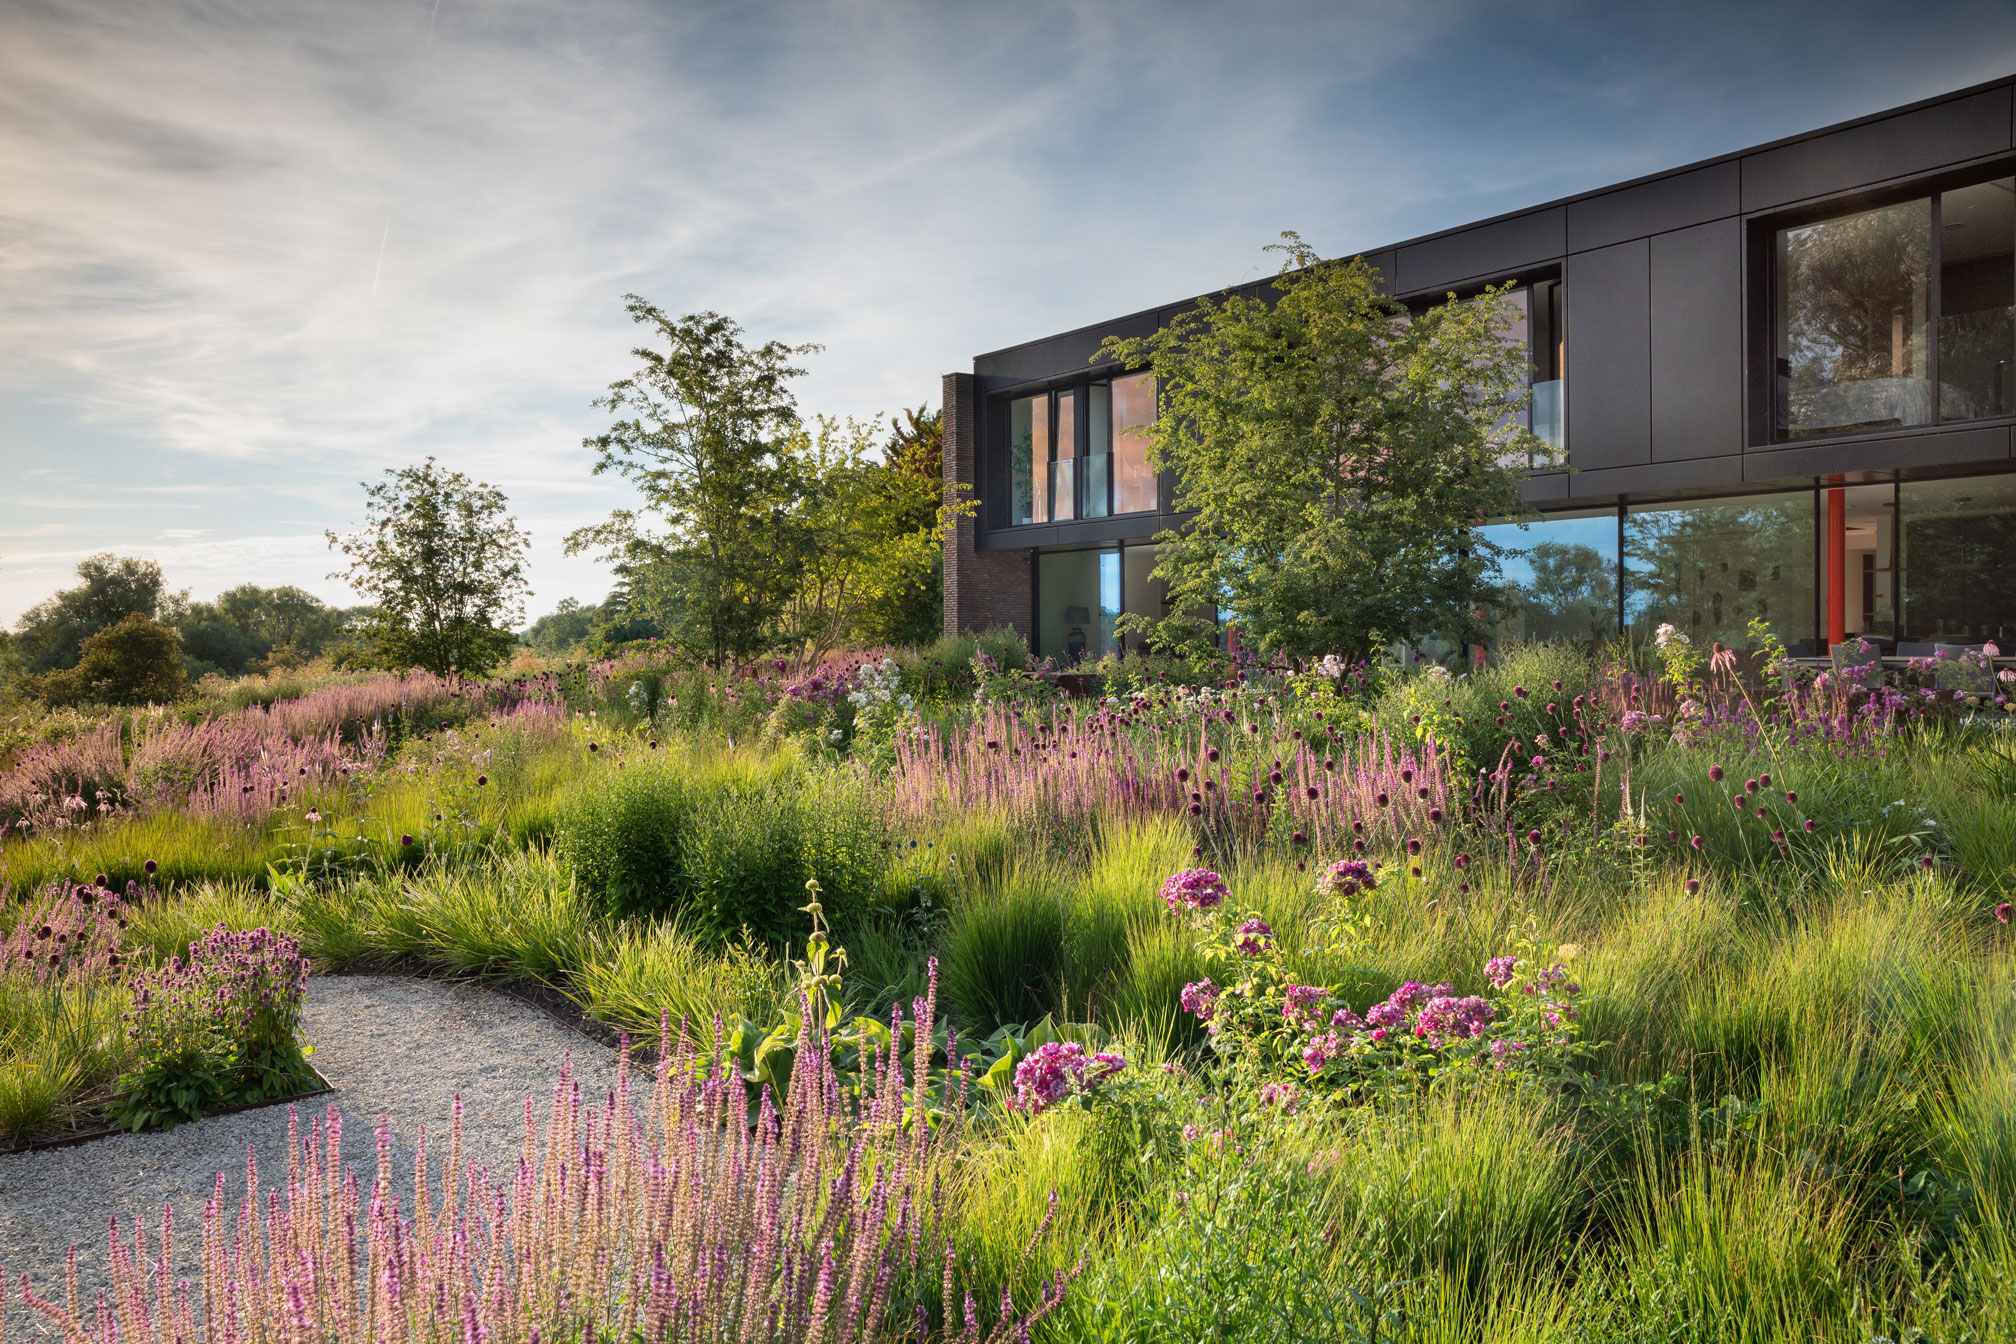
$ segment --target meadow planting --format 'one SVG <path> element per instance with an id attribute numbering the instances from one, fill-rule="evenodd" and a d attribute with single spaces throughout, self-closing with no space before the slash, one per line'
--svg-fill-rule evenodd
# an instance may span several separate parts
<path id="1" fill-rule="evenodd" d="M 1594 651 L 1537 645 L 1469 669 L 1132 656 L 1062 677 L 1003 634 L 713 668 L 652 651 L 477 683 L 386 674 L 36 725 L 9 738 L 0 795 L 0 1150 L 104 1127 L 156 1129 L 319 1087 L 299 1013 L 312 974 L 368 968 L 544 987 L 625 1041 L 618 1086 L 593 1096 L 568 1073 L 526 1119 L 516 1170 L 474 1169 L 437 1143 L 403 1200 L 388 1170 L 338 1170 L 333 1133 L 377 1118 L 322 1110 L 300 1123 L 289 1172 L 226 1171 L 205 1210 L 113 1229 L 98 1293 L 37 1291 L 7 1265 L 0 1339 L 34 1328 L 83 1344 L 376 1340 L 1560 1341 L 1999 1341 L 2016 1336 L 2016 705 L 1991 665 L 1816 677 L 1771 647 L 1706 656 L 1676 637 Z M 172 1237 L 200 1242 L 201 1275 L 172 1282 Z"/>

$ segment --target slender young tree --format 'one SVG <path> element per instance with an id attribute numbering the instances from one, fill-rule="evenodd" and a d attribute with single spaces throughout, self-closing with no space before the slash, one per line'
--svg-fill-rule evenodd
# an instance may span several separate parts
<path id="1" fill-rule="evenodd" d="M 800 422 L 789 381 L 805 372 L 791 361 L 820 349 L 816 345 L 745 344 L 741 327 L 726 316 L 706 311 L 673 319 L 634 293 L 626 297 L 626 311 L 664 346 L 635 348 L 640 367 L 594 403 L 618 417 L 607 431 L 584 441 L 597 454 L 594 473 L 615 472 L 629 479 L 643 496 L 643 510 L 617 509 L 606 522 L 570 533 L 566 551 L 600 550 L 629 581 L 634 611 L 658 624 L 678 646 L 720 664 L 760 649 L 794 589 L 797 557 L 793 512 L 800 468 L 791 451 Z"/>
<path id="2" fill-rule="evenodd" d="M 1527 395 L 1527 353 L 1505 336 L 1510 314 L 1499 289 L 1413 314 L 1379 292 L 1377 274 L 1361 260 L 1323 262 L 1294 233 L 1286 233 L 1276 299 L 1206 299 L 1150 336 L 1106 339 L 1095 358 L 1154 370 L 1160 403 L 1149 446 L 1156 467 L 1175 469 L 1178 509 L 1193 515 L 1185 527 L 1160 534 L 1158 572 L 1168 583 L 1175 615 L 1159 623 L 1127 619 L 1175 643 L 1209 634 L 1212 615 L 1227 609 L 1264 648 L 1298 654 L 1371 653 L 1394 641 L 1482 639 L 1500 602 L 1496 548 L 1476 531 L 1479 523 L 1521 512 L 1519 465 L 1538 442 L 1516 422 Z"/>
<path id="3" fill-rule="evenodd" d="M 375 662 L 394 668 L 420 667 L 438 675 L 477 676 L 500 663 L 511 651 L 526 585 L 522 561 L 531 539 L 506 512 L 507 499 L 499 488 L 441 468 L 431 456 L 422 465 L 386 471 L 387 480 L 365 485 L 366 521 L 362 531 L 345 536 L 327 532 L 328 544 L 350 558 L 349 569 L 329 575 L 346 581 L 374 605 L 362 628 Z"/>

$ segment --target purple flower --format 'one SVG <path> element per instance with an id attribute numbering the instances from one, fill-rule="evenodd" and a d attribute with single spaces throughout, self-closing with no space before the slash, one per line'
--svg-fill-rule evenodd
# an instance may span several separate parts
<path id="1" fill-rule="evenodd" d="M 1437 995 L 1422 1006 L 1415 1025 L 1416 1036 L 1438 1047 L 1450 1039 L 1470 1039 L 1479 1036 L 1495 1015 L 1495 1007 L 1480 996 L 1457 998 L 1446 995 Z"/>
<path id="2" fill-rule="evenodd" d="M 1273 946 L 1273 932 L 1270 926 L 1256 916 L 1242 922 L 1232 943 L 1236 951 L 1248 957 L 1260 956 Z"/>
<path id="3" fill-rule="evenodd" d="M 1494 987 L 1502 989 L 1511 982 L 1520 959 L 1512 954 L 1490 958 L 1484 967 L 1487 978 Z"/>
<path id="4" fill-rule="evenodd" d="M 1201 981 L 1186 984 L 1181 993 L 1180 1002 L 1183 1009 L 1197 1017 L 1200 1022 L 1209 1023 L 1214 1015 L 1216 1002 L 1222 990 L 1208 978 Z"/>
<path id="5" fill-rule="evenodd" d="M 1313 1038 L 1302 1052 L 1302 1059 L 1312 1074 L 1319 1074 L 1334 1055 L 1338 1053 L 1341 1047 L 1339 1037 L 1333 1033 L 1327 1033 Z"/>
<path id="6" fill-rule="evenodd" d="M 1033 1116 L 1074 1094 L 1093 1091 L 1107 1079 L 1127 1067 L 1126 1059 L 1117 1053 L 1103 1052 L 1088 1055 L 1080 1042 L 1045 1042 L 1017 1065 L 1014 1078 L 1015 1094 L 1007 1104 L 1011 1108 Z"/>
<path id="7" fill-rule="evenodd" d="M 1376 889 L 1377 880 L 1369 864 L 1360 860 L 1340 860 L 1330 865 L 1318 881 L 1318 889 L 1322 894 L 1349 897 L 1363 890 Z"/>
<path id="8" fill-rule="evenodd" d="M 1214 871 L 1198 868 L 1182 870 L 1170 876 L 1161 887 L 1160 895 L 1171 909 L 1205 910 L 1219 906 L 1230 893 L 1222 877 Z"/>
<path id="9" fill-rule="evenodd" d="M 1284 1002 L 1281 1015 L 1291 1024 L 1307 1029 L 1314 1029 L 1321 1019 L 1320 1006 L 1328 991 L 1319 986 L 1289 985 L 1284 988 Z"/>

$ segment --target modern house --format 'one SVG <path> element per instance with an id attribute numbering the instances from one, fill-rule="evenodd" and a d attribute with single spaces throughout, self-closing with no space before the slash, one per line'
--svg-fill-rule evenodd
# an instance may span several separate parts
<path id="1" fill-rule="evenodd" d="M 1418 307 L 1511 281 L 1532 366 L 1532 429 L 1556 454 L 1526 466 L 1525 496 L 1538 521 L 1494 525 L 1494 539 L 1526 553 L 1508 566 L 1514 637 L 1596 637 L 1670 621 L 1696 639 L 1741 642 L 1749 619 L 1761 616 L 1795 652 L 1815 654 L 1858 634 L 1894 653 L 1993 640 L 2016 646 L 2016 82 L 2016 77 L 1365 253 L 1394 297 Z M 1179 523 L 1170 480 L 1150 470 L 1140 429 L 1155 413 L 1152 375 L 1091 363 L 1103 337 L 1151 332 L 1192 300 L 983 354 L 943 382 L 948 486 L 969 486 L 980 507 L 947 544 L 944 619 L 948 632 L 1010 624 L 1060 661 L 1111 650 L 1120 613 L 1162 614 L 1151 537 Z"/>

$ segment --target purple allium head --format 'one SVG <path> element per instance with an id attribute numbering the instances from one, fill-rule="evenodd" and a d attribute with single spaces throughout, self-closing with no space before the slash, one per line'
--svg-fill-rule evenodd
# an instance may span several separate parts
<path id="1" fill-rule="evenodd" d="M 1687 895 L 1692 896 L 1698 894 L 1701 888 L 1701 883 L 1699 879 L 1690 877 L 1685 881 L 1684 888 Z"/>
<path id="2" fill-rule="evenodd" d="M 1724 777 L 1724 772 L 1723 767 L 1718 764 L 1710 766 L 1709 777 L 1711 781 L 1719 783 Z"/>
<path id="3" fill-rule="evenodd" d="M 2011 923 L 2012 913 L 2012 903 L 2005 901 L 1993 907 L 1993 913 L 1997 921 L 2005 925 Z"/>

